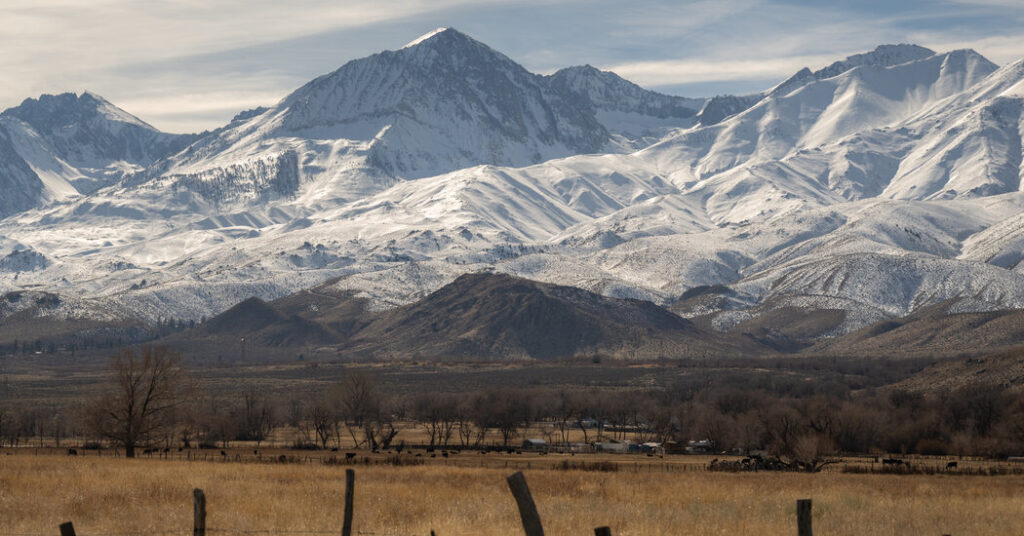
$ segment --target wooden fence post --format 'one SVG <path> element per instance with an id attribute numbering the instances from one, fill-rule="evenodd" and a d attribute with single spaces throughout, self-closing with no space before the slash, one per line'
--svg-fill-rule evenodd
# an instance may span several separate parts
<path id="1" fill-rule="evenodd" d="M 797 512 L 798 536 L 813 536 L 812 523 L 812 499 L 803 499 L 797 501 Z"/>
<path id="2" fill-rule="evenodd" d="M 69 521 L 60 525 L 59 528 L 61 536 L 76 536 L 74 526 L 73 528 L 73 523 Z"/>
<path id="3" fill-rule="evenodd" d="M 205 536 L 206 532 L 206 499 L 203 490 L 197 488 L 193 490 L 194 506 L 194 525 L 193 536 Z"/>
<path id="4" fill-rule="evenodd" d="M 343 523 L 342 536 L 351 536 L 352 532 L 354 493 L 354 470 L 350 469 L 346 469 L 346 486 Z"/>
<path id="5" fill-rule="evenodd" d="M 611 528 L 606 526 L 602 527 L 595 528 L 594 533 L 595 531 L 595 536 L 612 536 Z"/>
<path id="6" fill-rule="evenodd" d="M 519 509 L 526 536 L 543 536 L 544 533 L 539 515 L 524 476 L 521 471 L 508 476 L 507 481 L 511 491 L 515 498 Z"/>

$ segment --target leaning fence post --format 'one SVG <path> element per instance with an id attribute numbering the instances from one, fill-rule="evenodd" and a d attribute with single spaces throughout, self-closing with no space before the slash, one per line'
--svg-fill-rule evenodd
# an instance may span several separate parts
<path id="1" fill-rule="evenodd" d="M 612 536 L 611 528 L 606 526 L 602 527 L 595 528 L 594 533 L 595 531 L 595 536 Z"/>
<path id="2" fill-rule="evenodd" d="M 507 477 L 508 485 L 516 500 L 520 513 L 526 536 L 543 536 L 544 533 L 539 515 L 524 476 L 522 472 L 517 472 Z"/>
<path id="3" fill-rule="evenodd" d="M 59 528 L 61 536 L 75 536 L 75 530 L 73 526 L 73 523 L 69 521 L 60 525 Z"/>
<path id="4" fill-rule="evenodd" d="M 812 503 L 811 499 L 802 499 L 797 501 L 797 512 L 798 536 L 813 536 L 812 523 Z"/>
<path id="5" fill-rule="evenodd" d="M 343 523 L 342 536 L 351 536 L 352 532 L 354 492 L 354 470 L 350 469 L 346 469 L 346 486 Z"/>
<path id="6" fill-rule="evenodd" d="M 206 532 L 206 499 L 203 490 L 197 488 L 193 490 L 194 506 L 194 527 L 193 536 L 205 536 Z"/>

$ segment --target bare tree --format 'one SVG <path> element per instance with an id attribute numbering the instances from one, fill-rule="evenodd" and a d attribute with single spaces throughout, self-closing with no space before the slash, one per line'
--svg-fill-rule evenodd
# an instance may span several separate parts
<path id="1" fill-rule="evenodd" d="M 482 421 L 488 423 L 484 426 L 498 430 L 502 437 L 502 444 L 507 447 L 523 426 L 528 423 L 530 410 L 529 401 L 523 393 L 510 389 L 506 389 L 496 392 L 489 393 L 481 399 L 480 411 L 483 417 Z"/>
<path id="2" fill-rule="evenodd" d="M 312 404 L 309 408 L 309 413 L 308 417 L 310 421 L 322 448 L 327 448 L 330 439 L 338 435 L 335 431 L 337 427 L 337 419 L 333 416 L 331 411 L 323 404 Z M 338 442 L 340 448 L 340 436 Z"/>
<path id="3" fill-rule="evenodd" d="M 838 463 L 838 459 L 834 457 L 835 450 L 833 442 L 826 435 L 811 432 L 797 437 L 793 443 L 791 452 L 785 454 L 799 467 L 805 471 L 812 472 L 819 472 L 827 465 Z"/>
<path id="4" fill-rule="evenodd" d="M 425 392 L 415 397 L 412 402 L 412 413 L 414 418 L 421 423 L 429 435 L 430 447 L 438 446 L 447 447 L 453 433 L 459 420 L 459 414 L 458 401 L 454 396 L 432 392 Z"/>
<path id="5" fill-rule="evenodd" d="M 398 432 L 393 423 L 394 412 L 390 400 L 386 399 L 376 386 L 371 376 L 365 370 L 355 369 L 348 372 L 328 393 L 329 404 L 336 409 L 338 419 L 343 421 L 356 447 L 365 446 L 373 450 L 380 448 L 388 448 Z"/>
<path id="6" fill-rule="evenodd" d="M 276 420 L 273 410 L 273 406 L 253 389 L 249 388 L 243 395 L 243 427 L 240 439 L 255 441 L 258 449 L 265 439 L 270 435 L 276 424 Z"/>
<path id="7" fill-rule="evenodd" d="M 177 406 L 187 397 L 188 382 L 186 374 L 180 366 L 181 356 L 166 347 L 152 347 L 146 346 L 138 353 L 131 349 L 121 349 L 111 360 L 112 380 L 88 406 L 87 415 L 90 427 L 99 436 L 112 440 L 124 447 L 126 457 L 134 458 L 136 447 L 167 431 L 175 424 Z"/>
<path id="8" fill-rule="evenodd" d="M 460 396 L 457 401 L 456 412 L 456 428 L 460 444 L 465 447 L 472 445 L 474 437 L 477 437 L 477 445 L 483 438 L 476 429 L 473 421 L 473 417 L 475 413 L 475 407 L 473 403 L 473 398 L 468 396 Z"/>

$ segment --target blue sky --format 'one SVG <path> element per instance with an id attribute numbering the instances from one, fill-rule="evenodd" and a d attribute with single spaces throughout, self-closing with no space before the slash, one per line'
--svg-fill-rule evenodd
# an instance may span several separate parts
<path id="1" fill-rule="evenodd" d="M 690 96 L 753 92 L 772 86 L 805 65 L 813 69 L 884 43 L 912 42 L 940 51 L 972 47 L 1000 65 L 1024 58 L 1024 0 L 889 0 L 831 1 L 784 0 L 612 1 L 432 0 L 351 1 L 327 0 L 166 0 L 157 3 L 133 0 L 6 0 L 0 7 L 3 85 L 0 89 L 0 109 L 42 93 L 92 90 L 161 129 L 182 132 L 218 127 L 241 109 L 272 104 L 300 85 L 353 59 L 385 49 L 394 49 L 438 26 L 454 27 L 499 50 L 535 72 L 547 73 L 564 66 L 587 63 L 615 72 L 646 87 L 669 93 Z"/>

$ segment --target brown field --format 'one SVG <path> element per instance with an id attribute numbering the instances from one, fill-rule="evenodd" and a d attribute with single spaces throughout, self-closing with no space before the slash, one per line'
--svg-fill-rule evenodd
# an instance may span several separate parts
<path id="1" fill-rule="evenodd" d="M 853 534 L 1024 534 L 1024 477 L 916 476 L 770 473 L 732 474 L 697 472 L 604 472 L 528 470 L 526 474 L 548 535 L 592 534 L 595 526 L 610 525 L 615 535 L 748 534 L 795 534 L 795 499 L 813 498 L 815 533 L 830 535 Z M 196 487 L 206 490 L 211 536 L 265 530 L 285 534 L 318 532 L 337 534 L 340 530 L 345 467 L 310 464 L 297 465 L 131 460 L 94 457 L 0 455 L 0 535 L 55 534 L 58 524 L 71 519 L 82 536 L 122 534 L 188 534 L 191 529 L 191 490 Z M 355 530 L 364 534 L 391 535 L 448 535 L 522 534 L 514 502 L 505 483 L 506 469 L 429 465 L 412 467 L 356 466 Z"/>

